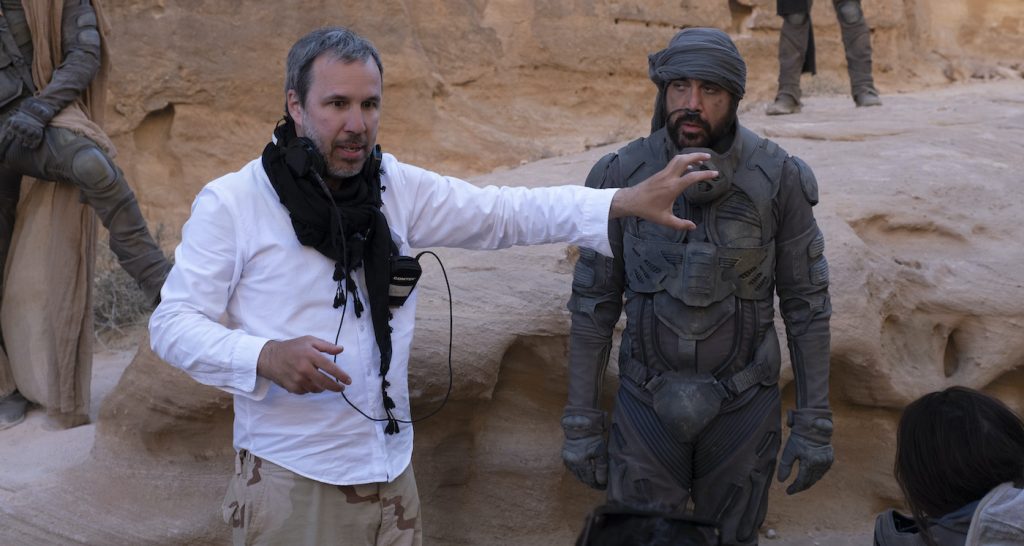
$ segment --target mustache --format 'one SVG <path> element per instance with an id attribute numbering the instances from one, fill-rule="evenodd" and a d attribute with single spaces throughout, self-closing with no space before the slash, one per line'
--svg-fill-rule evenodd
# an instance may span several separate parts
<path id="1" fill-rule="evenodd" d="M 668 119 L 670 127 L 677 133 L 683 124 L 692 124 L 701 126 L 706 133 L 710 134 L 711 130 L 710 124 L 701 117 L 699 112 L 687 109 L 678 109 L 669 113 Z"/>
<path id="2" fill-rule="evenodd" d="M 348 146 L 356 146 L 365 147 L 367 143 L 367 139 L 363 137 L 355 136 L 340 140 L 336 140 L 332 143 L 335 147 Z"/>

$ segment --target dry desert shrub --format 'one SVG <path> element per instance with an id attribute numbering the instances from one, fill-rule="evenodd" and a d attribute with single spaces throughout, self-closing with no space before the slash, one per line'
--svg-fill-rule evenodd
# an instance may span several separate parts
<path id="1" fill-rule="evenodd" d="M 100 236 L 97 243 L 93 284 L 93 308 L 94 330 L 97 340 L 106 346 L 128 337 L 132 337 L 133 332 L 145 326 L 153 307 L 135 281 L 119 265 L 105 238 Z M 154 237 L 158 245 L 163 246 L 164 229 L 162 224 L 155 229 Z"/>

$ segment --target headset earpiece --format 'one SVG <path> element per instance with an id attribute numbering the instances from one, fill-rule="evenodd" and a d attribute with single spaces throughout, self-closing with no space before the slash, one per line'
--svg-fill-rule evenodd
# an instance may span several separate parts
<path id="1" fill-rule="evenodd" d="M 312 172 L 322 176 L 325 170 L 325 162 L 323 157 L 311 139 L 304 137 L 296 137 L 289 142 L 285 154 L 285 163 L 292 172 L 295 177 L 302 178 Z"/>
<path id="2" fill-rule="evenodd" d="M 374 180 L 379 176 L 382 159 L 382 153 L 380 145 L 376 144 L 364 164 L 363 172 L 367 180 Z"/>

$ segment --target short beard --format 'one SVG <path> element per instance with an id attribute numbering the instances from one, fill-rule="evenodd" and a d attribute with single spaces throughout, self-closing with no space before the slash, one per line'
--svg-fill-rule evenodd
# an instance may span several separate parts
<path id="1" fill-rule="evenodd" d="M 691 148 L 714 148 L 718 145 L 722 138 L 729 134 L 737 118 L 736 114 L 738 101 L 734 101 L 730 114 L 724 123 L 720 126 L 713 126 L 707 121 L 701 118 L 700 112 L 684 109 L 679 109 L 669 113 L 667 123 L 670 136 L 673 140 L 678 149 Z M 682 125 L 685 123 L 698 125 L 704 130 L 692 139 L 683 133 Z"/>
<path id="2" fill-rule="evenodd" d="M 329 177 L 341 179 L 352 177 L 360 173 L 365 162 L 366 158 L 356 166 L 349 168 L 342 167 L 336 168 L 332 167 L 330 161 L 334 144 L 315 132 L 314 126 L 306 111 L 303 108 L 302 117 L 302 121 L 303 127 L 307 128 L 307 137 L 313 141 L 320 153 L 324 161 L 325 168 Z M 340 144 L 352 144 L 365 145 L 364 140 L 360 138 L 353 138 Z"/>

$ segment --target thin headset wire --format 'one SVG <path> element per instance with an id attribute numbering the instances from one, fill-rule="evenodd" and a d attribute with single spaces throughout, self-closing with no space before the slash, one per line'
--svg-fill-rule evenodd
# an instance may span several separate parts
<path id="1" fill-rule="evenodd" d="M 449 329 L 448 362 L 449 384 L 444 398 L 437 408 L 426 415 L 419 418 L 406 420 L 394 418 L 374 418 L 363 411 L 347 398 L 346 393 L 342 389 L 341 394 L 346 403 L 366 419 L 376 422 L 384 422 L 392 420 L 400 423 L 411 424 L 424 420 L 438 413 L 446 404 L 449 399 L 453 386 L 453 367 L 452 363 L 453 341 L 453 305 L 450 284 L 443 263 L 437 254 L 431 251 L 423 251 L 415 256 L 416 261 L 425 254 L 430 254 L 436 259 L 442 271 L 448 295 L 449 313 Z M 341 232 L 342 264 L 346 277 L 350 274 L 347 265 L 347 251 L 343 225 L 336 203 L 323 178 L 314 169 L 312 173 L 331 203 L 331 208 Z M 341 316 L 334 341 L 335 346 L 338 342 L 347 310 L 348 295 L 346 286 L 341 285 L 343 281 L 339 280 L 339 288 L 343 295 L 343 303 L 341 307 Z M 337 364 L 337 355 L 332 355 L 332 362 Z M 411 416 L 411 403 L 410 405 L 410 418 Z M 332 237 L 336 236 L 332 232 Z"/>
<path id="2" fill-rule="evenodd" d="M 448 294 L 449 314 L 448 372 L 449 378 L 449 384 L 444 398 L 436 408 L 426 415 L 415 419 L 405 419 L 392 418 L 399 423 L 411 424 L 422 421 L 438 413 L 446 404 L 449 399 L 453 386 L 453 366 L 452 362 L 453 342 L 453 306 L 450 285 L 444 266 L 439 257 L 433 251 L 422 251 L 414 257 L 418 261 L 423 254 L 430 254 L 436 259 L 442 271 L 445 281 Z M 356 411 L 368 420 L 379 422 L 389 421 L 389 418 L 375 418 L 362 411 L 348 398 L 343 390 L 341 394 L 344 400 Z M 336 332 L 335 345 L 338 341 L 344 317 L 344 312 Z M 336 364 L 337 355 L 332 356 Z M 411 405 L 410 407 L 410 418 L 411 416 Z"/>

